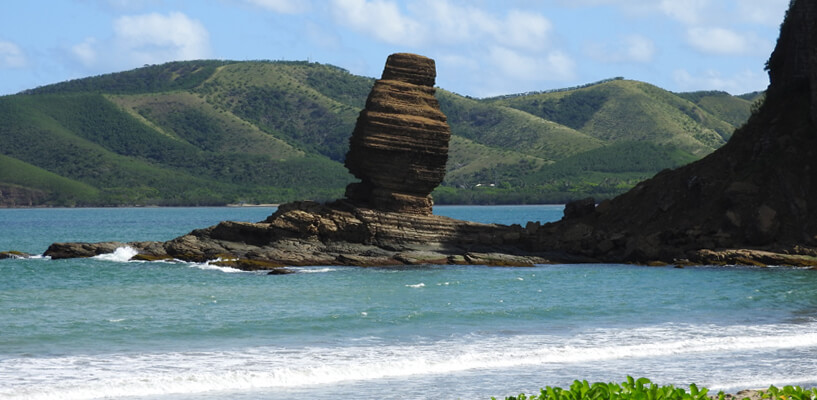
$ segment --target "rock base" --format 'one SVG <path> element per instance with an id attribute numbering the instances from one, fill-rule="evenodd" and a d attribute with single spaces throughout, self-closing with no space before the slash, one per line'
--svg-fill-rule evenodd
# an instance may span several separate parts
<path id="1" fill-rule="evenodd" d="M 441 216 L 394 213 L 356 207 L 345 200 L 326 205 L 306 201 L 281 205 L 277 212 L 264 221 L 256 223 L 226 221 L 205 229 L 200 229 L 166 242 L 53 243 L 44 254 L 55 259 L 60 258 L 89 257 L 114 251 L 119 247 L 130 246 L 139 252 L 134 259 L 149 260 L 175 259 L 194 262 L 219 260 L 218 264 L 245 270 L 273 270 L 288 266 L 332 265 L 367 266 L 384 266 L 430 264 L 464 264 L 506 266 L 527 266 L 553 262 L 544 254 L 538 254 L 527 251 L 526 246 L 534 230 L 515 225 L 484 224 L 457 220 Z"/>

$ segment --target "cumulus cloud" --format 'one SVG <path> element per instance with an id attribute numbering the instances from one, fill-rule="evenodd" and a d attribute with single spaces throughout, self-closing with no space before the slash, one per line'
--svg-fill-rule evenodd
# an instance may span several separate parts
<path id="1" fill-rule="evenodd" d="M 27 60 L 21 49 L 14 43 L 0 40 L 0 68 L 21 68 L 27 66 Z"/>
<path id="2" fill-rule="evenodd" d="M 461 76 L 457 80 L 470 80 L 479 87 L 473 89 L 479 95 L 490 95 L 502 90 L 499 86 L 492 88 L 489 82 L 502 82 L 502 87 L 531 87 L 546 81 L 566 81 L 576 77 L 576 63 L 572 57 L 551 45 L 555 25 L 542 13 L 522 8 L 504 7 L 486 7 L 478 2 L 450 0 L 420 0 L 406 3 L 393 0 L 331 0 L 329 10 L 335 22 L 383 43 L 401 46 L 403 50 L 421 49 L 424 54 L 436 59 L 440 71 L 457 71 L 459 75 L 467 74 L 474 79 Z"/>
<path id="3" fill-rule="evenodd" d="M 396 2 L 380 0 L 332 0 L 331 5 L 332 12 L 336 21 L 357 31 L 389 44 L 416 45 L 423 42 L 426 32 L 422 25 L 414 19 L 403 14 Z"/>
<path id="4" fill-rule="evenodd" d="M 715 27 L 715 28 L 694 27 L 687 30 L 687 42 L 694 48 L 699 51 L 706 53 L 720 55 L 739 55 L 753 53 L 760 47 L 765 48 L 765 43 L 753 35 L 749 34 L 741 34 L 729 29 Z"/>
<path id="5" fill-rule="evenodd" d="M 669 16 L 686 24 L 697 24 L 702 22 L 709 6 L 712 0 L 660 0 L 660 8 L 662 12 Z"/>
<path id="6" fill-rule="evenodd" d="M 184 13 L 173 12 L 166 15 L 155 13 L 119 17 L 113 21 L 113 36 L 106 39 L 91 37 L 67 49 L 72 58 L 89 71 L 128 68 L 171 61 L 202 59 L 210 57 L 209 34 L 201 23 L 188 17 Z"/>
<path id="7" fill-rule="evenodd" d="M 492 15 L 472 6 L 464 6 L 443 0 L 428 0 L 416 4 L 412 10 L 417 14 L 429 15 L 427 30 L 433 33 L 429 36 L 435 40 L 455 45 L 480 41 L 488 41 L 510 47 L 526 49 L 534 51 L 544 49 L 547 45 L 553 27 L 550 20 L 538 13 L 512 9 L 503 16 Z"/>
<path id="8" fill-rule="evenodd" d="M 535 81 L 551 80 L 562 81 L 574 78 L 575 74 L 575 61 L 570 57 L 564 53 L 559 51 L 553 51 L 542 56 L 531 56 L 514 50 L 499 46 L 493 46 L 489 51 L 489 55 L 492 63 L 507 75 L 514 79 L 519 79 Z"/>
<path id="9" fill-rule="evenodd" d="M 113 12 L 134 11 L 156 6 L 161 4 L 164 0 L 76 0 L 82 2 L 95 4 L 99 7 L 107 10 Z"/>
<path id="10" fill-rule="evenodd" d="M 140 63 L 155 63 L 176 60 L 186 60 L 206 58 L 210 55 L 209 34 L 200 22 L 188 18 L 184 13 L 173 12 L 167 15 L 155 13 L 140 15 L 119 17 L 114 22 L 115 41 L 120 51 L 125 52 L 129 58 Z"/>
<path id="11" fill-rule="evenodd" d="M 694 75 L 684 69 L 679 69 L 673 72 L 675 83 L 683 90 L 687 90 L 691 91 L 704 89 L 711 90 L 722 90 L 736 95 L 755 91 L 768 85 L 768 77 L 764 74 L 747 69 L 741 72 L 724 77 L 721 72 L 712 69 L 701 72 Z"/>
<path id="12" fill-rule="evenodd" d="M 742 20 L 752 23 L 757 23 L 769 26 L 778 26 L 782 20 L 790 0 L 742 0 L 737 3 L 738 10 L 738 14 Z"/>
<path id="13" fill-rule="evenodd" d="M 445 54 L 438 57 L 437 60 L 439 63 L 444 64 L 449 68 L 454 70 L 458 70 L 479 71 L 480 65 L 478 61 L 472 58 L 461 55 L 453 54 Z"/>
<path id="14" fill-rule="evenodd" d="M 435 39 L 447 44 L 454 44 L 466 41 L 486 32 L 498 33 L 500 29 L 495 18 L 489 14 L 475 7 L 454 5 L 448 1 L 425 1 L 412 4 L 408 7 L 416 14 L 426 14 L 430 23 L 434 25 L 437 34 L 433 35 Z"/>
<path id="15" fill-rule="evenodd" d="M 310 2 L 307 0 L 245 0 L 249 3 L 274 12 L 284 14 L 296 14 L 305 12 L 310 9 Z"/>
<path id="16" fill-rule="evenodd" d="M 532 50 L 540 50 L 546 47 L 553 24 L 541 14 L 512 9 L 503 16 L 493 15 L 473 6 L 457 4 L 446 0 L 427 0 L 408 4 L 406 11 L 401 10 L 397 2 L 384 0 L 333 0 L 331 9 L 334 17 L 337 22 L 385 43 L 417 46 L 426 44 L 430 41 L 447 45 L 455 45 L 482 40 L 510 47 Z"/>
<path id="17" fill-rule="evenodd" d="M 71 47 L 71 52 L 80 63 L 87 67 L 93 67 L 97 62 L 97 53 L 96 49 L 97 39 L 90 37 L 92 38 L 87 38 L 82 42 Z"/>
<path id="18" fill-rule="evenodd" d="M 520 48 L 525 48 L 533 50 L 540 49 L 544 47 L 548 38 L 548 35 L 552 28 L 552 25 L 548 19 L 538 14 L 524 12 L 516 10 L 511 10 L 506 17 L 503 24 L 504 28 L 502 34 L 498 39 L 503 43 Z"/>
<path id="19" fill-rule="evenodd" d="M 586 51 L 587 55 L 598 61 L 606 63 L 622 63 L 626 62 L 643 63 L 647 63 L 653 60 L 656 50 L 654 42 L 650 39 L 640 35 L 627 35 L 614 42 L 604 43 L 593 43 L 587 46 Z"/>

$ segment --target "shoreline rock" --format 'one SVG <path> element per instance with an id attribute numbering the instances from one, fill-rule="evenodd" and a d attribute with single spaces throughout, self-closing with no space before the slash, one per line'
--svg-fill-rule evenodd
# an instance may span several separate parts
<path id="1" fill-rule="evenodd" d="M 65 258 L 88 257 L 115 251 L 117 247 L 130 246 L 139 252 L 134 259 L 147 261 L 173 259 L 195 262 L 202 262 L 220 259 L 231 261 L 218 264 L 246 270 L 271 269 L 293 266 L 328 265 L 375 266 L 433 264 L 462 264 L 524 266 L 552 262 L 542 254 L 535 254 L 524 249 L 525 240 L 529 237 L 528 231 L 518 225 L 510 226 L 462 221 L 435 215 L 407 214 L 360 208 L 344 200 L 326 204 L 304 201 L 285 204 L 266 220 L 258 223 L 225 221 L 205 229 L 199 229 L 166 242 L 53 243 L 44 254 L 55 259 Z"/>
<path id="2" fill-rule="evenodd" d="M 817 38 L 817 2 L 794 0 L 791 5 L 781 29 L 780 37 L 768 63 L 770 82 L 763 104 L 724 146 L 703 159 L 674 170 L 665 170 L 618 197 L 594 207 L 592 201 L 583 201 L 570 206 L 570 217 L 550 225 L 541 231 L 534 250 L 555 249 L 598 259 L 634 263 L 681 260 L 694 263 L 815 266 L 817 244 L 817 113 L 817 43 L 812 39 Z"/>
<path id="3" fill-rule="evenodd" d="M 26 253 L 12 250 L 13 251 L 4 251 L 0 252 L 0 260 L 5 259 L 24 259 L 31 258 L 31 254 Z"/>
<path id="4" fill-rule="evenodd" d="M 286 271 L 286 267 L 318 265 L 380 267 L 428 264 L 506 266 L 522 267 L 540 264 L 621 263 L 680 266 L 703 265 L 744 265 L 751 266 L 784 265 L 802 267 L 817 267 L 817 251 L 808 248 L 771 250 L 765 249 L 748 249 L 698 250 L 684 254 L 683 258 L 663 259 L 659 257 L 634 262 L 623 259 L 585 257 L 578 252 L 534 251 L 540 231 L 552 229 L 552 224 L 541 225 L 530 222 L 527 227 L 469 222 L 433 215 L 412 215 L 359 208 L 344 200 L 326 204 L 305 201 L 285 204 L 265 221 L 255 223 L 226 221 L 210 227 L 196 230 L 166 242 L 53 243 L 44 254 L 52 259 L 89 257 L 114 252 L 118 247 L 130 246 L 139 252 L 133 259 L 142 261 L 177 260 L 192 262 L 206 262 L 248 271 Z"/>

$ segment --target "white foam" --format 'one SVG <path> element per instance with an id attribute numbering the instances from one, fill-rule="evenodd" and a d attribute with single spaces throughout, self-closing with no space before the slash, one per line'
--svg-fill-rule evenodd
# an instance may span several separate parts
<path id="1" fill-rule="evenodd" d="M 421 288 L 425 287 L 425 284 L 423 283 L 419 283 L 417 284 L 409 285 L 405 285 L 405 287 L 414 288 Z"/>
<path id="2" fill-rule="evenodd" d="M 715 382 L 707 386 L 712 391 L 718 391 L 733 392 L 738 390 L 753 389 L 766 390 L 772 385 L 780 386 L 785 385 L 796 385 L 800 386 L 809 385 L 813 385 L 817 380 L 817 375 L 794 375 L 790 374 L 782 375 L 777 375 L 759 374 L 748 379 L 735 380 L 729 381 Z"/>
<path id="3" fill-rule="evenodd" d="M 47 398 L 86 399 L 105 397 L 198 393 L 219 390 L 241 390 L 290 387 L 437 374 L 447 374 L 476 369 L 499 371 L 505 368 L 536 366 L 564 366 L 577 363 L 597 364 L 612 360 L 623 360 L 628 364 L 638 359 L 666 360 L 666 356 L 712 354 L 727 357 L 748 352 L 817 348 L 817 324 L 784 326 L 736 327 L 670 325 L 626 330 L 601 330 L 567 337 L 542 335 L 500 336 L 483 337 L 475 335 L 408 345 L 366 341 L 354 346 L 293 348 L 265 347 L 233 351 L 54 357 L 50 358 L 21 358 L 0 360 L 0 380 L 10 384 L 0 390 L 0 398 L 19 399 L 43 399 Z M 781 383 L 816 382 L 815 376 L 781 376 L 716 383 L 712 388 L 753 387 L 760 382 Z"/>
<path id="4" fill-rule="evenodd" d="M 299 272 L 306 273 L 324 273 L 333 272 L 338 270 L 338 268 L 326 267 L 298 267 L 293 269 Z"/>
<path id="5" fill-rule="evenodd" d="M 133 257 L 138 254 L 138 251 L 129 246 L 117 248 L 113 253 L 103 254 L 95 256 L 93 258 L 101 260 L 116 262 L 128 262 Z"/>
<path id="6" fill-rule="evenodd" d="M 226 273 L 236 273 L 249 272 L 235 268 L 213 264 L 218 262 L 223 261 L 220 257 L 218 259 L 207 261 L 203 263 L 187 263 L 190 267 L 199 269 L 204 270 L 211 270 L 220 271 Z"/>

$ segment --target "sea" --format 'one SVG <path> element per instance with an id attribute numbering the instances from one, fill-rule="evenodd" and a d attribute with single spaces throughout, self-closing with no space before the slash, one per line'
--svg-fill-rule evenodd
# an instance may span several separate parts
<path id="1" fill-rule="evenodd" d="M 0 399 L 484 399 L 538 392 L 543 386 L 568 386 L 574 379 L 621 383 L 629 376 L 685 387 L 692 383 L 717 391 L 789 385 L 817 386 L 817 270 L 778 267 L 695 266 L 682 268 L 600 264 L 506 267 L 430 265 L 378 268 L 322 266 L 299 267 L 294 275 L 269 275 L 189 262 L 129 262 L 132 250 L 124 247 L 113 254 L 87 259 L 53 260 L 42 257 L 0 260 Z M 272 207 L 194 208 L 0 209 L 0 249 L 42 254 L 51 242 L 166 240 L 223 220 L 260 221 L 276 210 Z M 437 206 L 434 213 L 467 220 L 508 224 L 558 220 L 563 206 Z"/>

